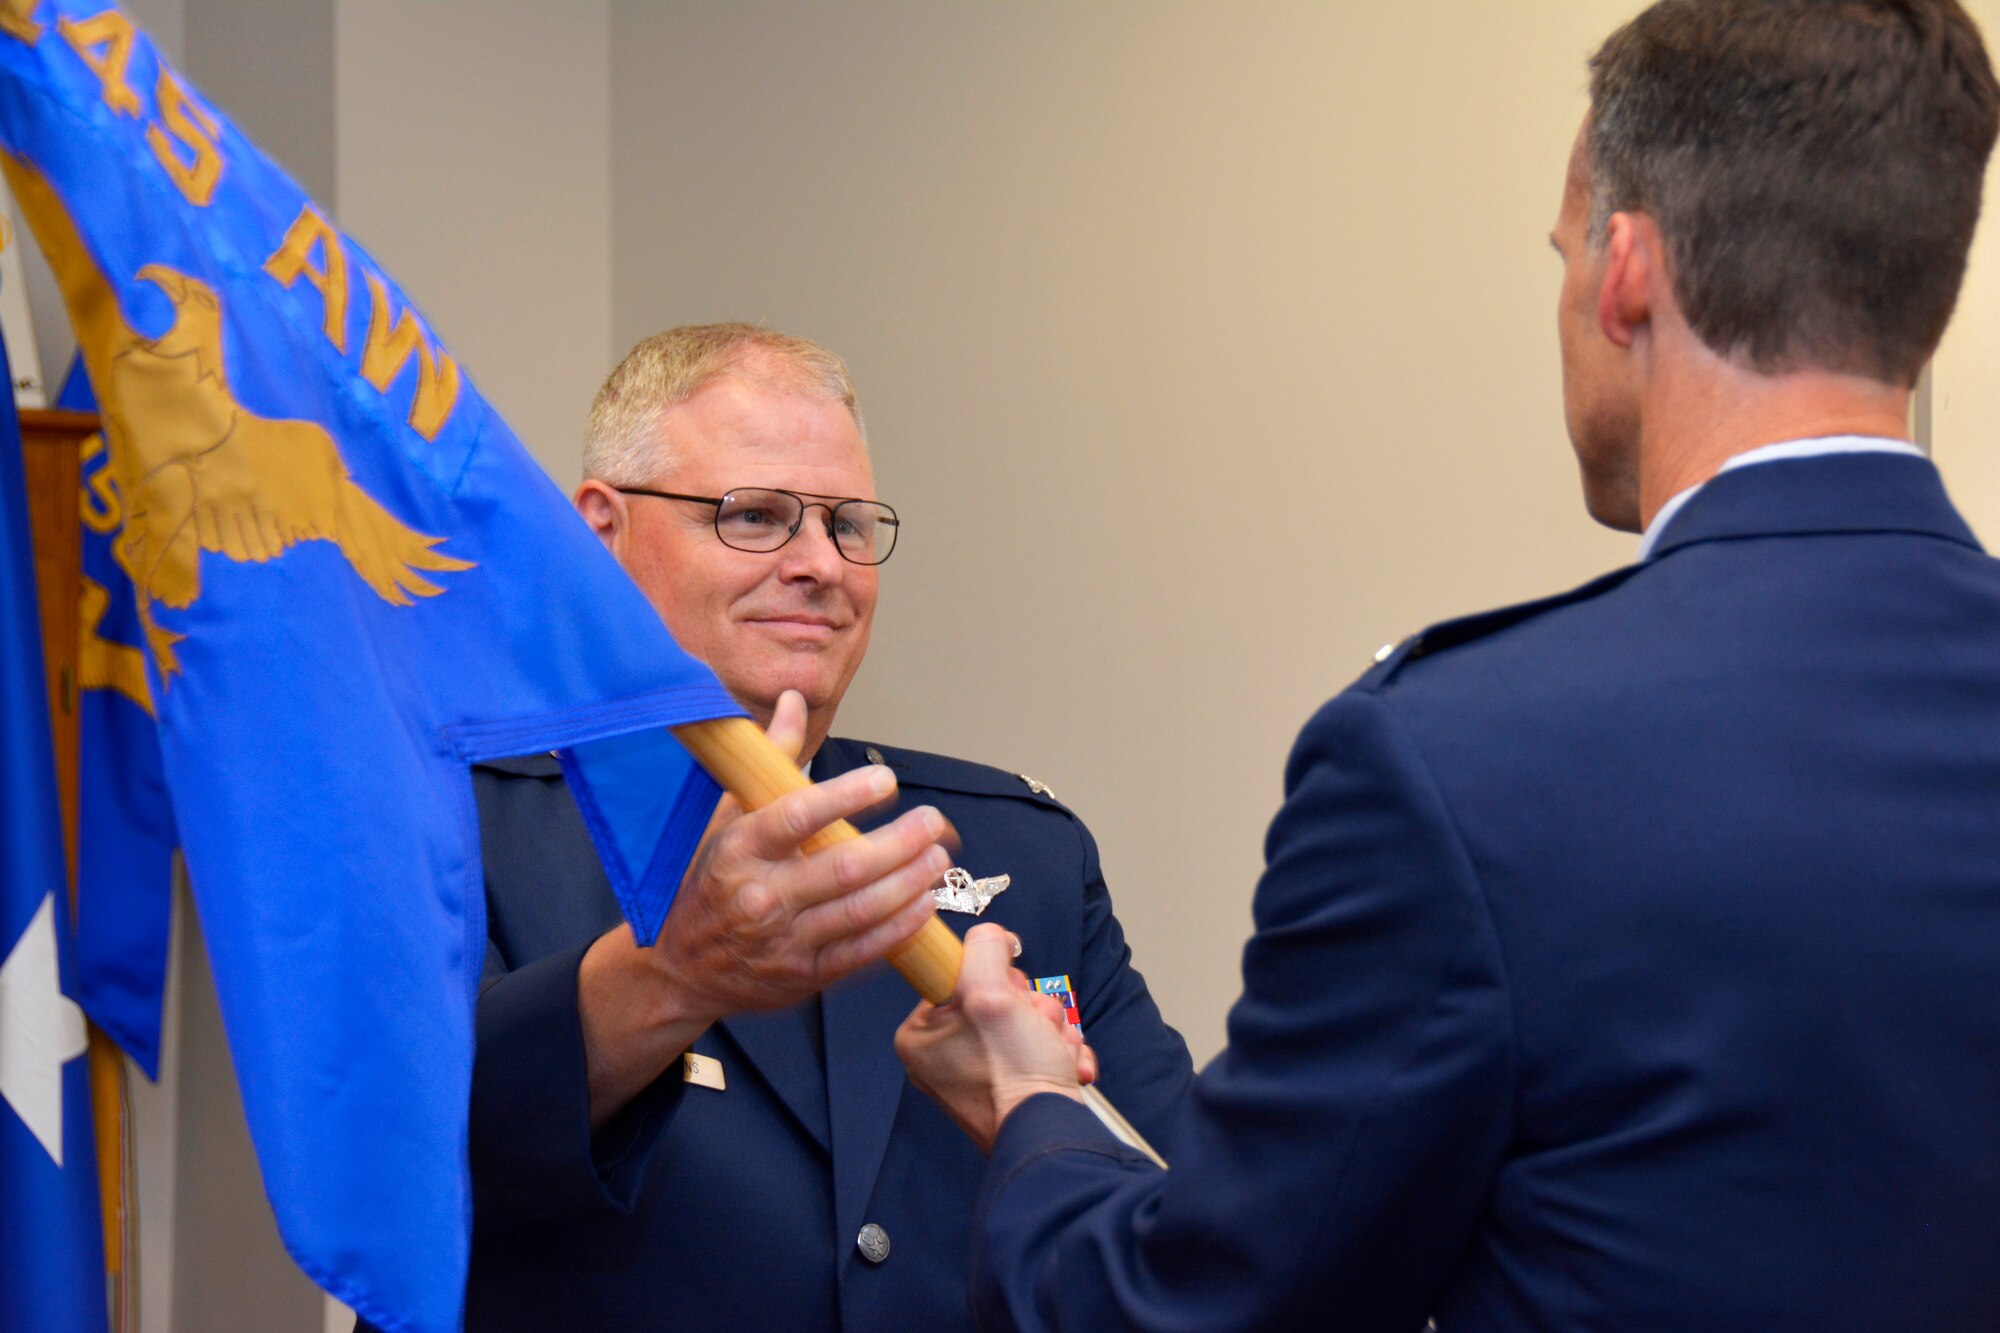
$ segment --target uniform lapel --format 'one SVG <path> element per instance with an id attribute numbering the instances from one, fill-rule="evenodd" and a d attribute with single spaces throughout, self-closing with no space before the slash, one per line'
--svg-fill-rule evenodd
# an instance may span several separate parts
<path id="1" fill-rule="evenodd" d="M 917 1002 L 917 995 L 890 965 L 878 964 L 828 990 L 823 996 L 827 1057 L 827 1079 L 832 1118 L 835 1217 L 841 1237 L 857 1234 L 864 1221 L 906 1085 L 906 1075 L 891 1042 L 896 1028 Z"/>
<path id="2" fill-rule="evenodd" d="M 827 1090 L 818 1065 L 818 1058 L 805 1027 L 810 1014 L 798 1007 L 768 1012 L 740 1012 L 718 1021 L 717 1026 L 802 1125 L 825 1149 L 832 1149 L 827 1111 Z"/>
<path id="3" fill-rule="evenodd" d="M 853 1024 L 870 1022 L 855 1014 L 852 991 L 880 989 L 873 1006 L 878 1009 L 910 992 L 891 968 L 875 968 L 821 996 L 827 1066 L 824 1073 L 805 1026 L 810 1014 L 798 1008 L 766 1013 L 748 1012 L 732 1015 L 717 1024 L 800 1122 L 830 1153 L 835 1161 L 837 1196 L 858 1140 L 869 1140 L 867 1175 L 870 1185 L 878 1168 L 903 1075 L 887 1036 L 914 1001 L 907 1002 L 872 1043 Z M 831 738 L 824 743 L 812 770 L 816 781 L 829 780 L 866 761 L 858 748 Z M 856 1120 L 860 1104 L 848 1101 L 859 1092 L 865 1099 L 871 1089 L 876 1101 L 887 1095 L 887 1109 Z M 852 1075 L 863 1068 L 874 1076 L 867 1089 L 856 1089 Z M 855 820 L 860 827 L 870 827 L 893 815 L 893 811 Z M 880 1118 L 879 1142 L 869 1135 L 866 1117 Z M 887 1092 L 874 1083 L 894 1078 Z M 829 1122 L 829 1102 L 835 1110 Z"/>
<path id="4" fill-rule="evenodd" d="M 827 990 L 822 997 L 833 1152 L 836 1223 L 842 1236 L 856 1234 L 863 1225 L 906 1083 L 905 1073 L 891 1043 L 895 1029 L 916 1003 L 916 994 L 892 967 L 879 963 Z M 814 775 L 822 782 L 866 761 L 865 756 L 847 742 L 829 740 L 822 750 Z M 890 819 L 899 811 L 891 807 L 853 821 L 864 831 Z"/>
<path id="5" fill-rule="evenodd" d="M 829 1087 L 805 1024 L 814 1020 L 809 1007 L 797 1006 L 777 1011 L 736 1013 L 716 1024 L 801 1124 L 831 1155 L 833 1142 L 828 1113 Z M 818 776 L 822 779 L 833 775 L 823 763 Z"/>

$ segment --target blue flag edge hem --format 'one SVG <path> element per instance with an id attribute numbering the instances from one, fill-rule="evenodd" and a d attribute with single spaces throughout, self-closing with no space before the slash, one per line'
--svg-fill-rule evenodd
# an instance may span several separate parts
<path id="1" fill-rule="evenodd" d="M 675 851 L 696 845 L 724 789 L 696 764 L 679 791 L 645 871 L 636 878 L 617 848 L 610 821 L 596 798 L 595 789 L 567 747 L 558 755 L 567 782 L 637 942 L 646 948 L 656 941 L 676 895 L 686 867 Z"/>
<path id="2" fill-rule="evenodd" d="M 748 717 L 748 713 L 719 683 L 680 684 L 636 696 L 501 720 L 453 723 L 440 729 L 453 754 L 470 764 L 582 744 L 657 727 L 669 727 L 728 717 Z"/>
<path id="3" fill-rule="evenodd" d="M 676 797 L 645 869 L 636 875 L 621 852 L 601 803 L 570 752 L 571 747 L 639 731 L 749 714 L 717 682 L 675 686 L 642 696 L 503 721 L 458 724 L 445 728 L 445 739 L 457 755 L 468 764 L 547 750 L 558 750 L 563 772 L 627 921 L 642 944 L 656 941 L 686 865 L 678 849 L 692 849 L 723 790 L 690 756 L 690 776 Z"/>

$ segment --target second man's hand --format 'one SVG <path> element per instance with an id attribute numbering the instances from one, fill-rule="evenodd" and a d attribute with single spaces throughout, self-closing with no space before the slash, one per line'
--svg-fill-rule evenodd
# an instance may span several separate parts
<path id="1" fill-rule="evenodd" d="M 886 767 L 870 766 L 787 795 L 756 812 L 737 814 L 726 801 L 686 875 L 656 944 L 640 947 L 625 924 L 605 933 L 586 952 L 579 973 L 579 1007 L 588 1069 L 592 1127 L 601 1126 L 672 1064 L 713 1021 L 739 1011 L 777 1009 L 797 1003 L 906 942 L 934 912 L 929 890 L 951 861 L 941 842 L 949 825 L 935 809 L 920 806 L 860 838 L 801 857 L 799 848 L 820 829 L 879 804 L 896 792 L 894 775 Z M 795 755 L 805 730 L 805 704 L 788 691 L 779 701 L 769 731 L 774 742 Z"/>
<path id="2" fill-rule="evenodd" d="M 950 1002 L 940 1007 L 922 1002 L 896 1032 L 896 1048 L 915 1084 L 933 1098 L 983 1150 L 989 1150 L 1008 1114 L 1027 1098 L 1047 1091 L 1082 1101 L 1081 1087 L 1096 1080 L 1096 1058 L 1053 997 L 1034 991 L 1023 974 L 1012 968 L 1013 938 L 1003 927 L 988 923 L 968 931 L 957 987 Z"/>

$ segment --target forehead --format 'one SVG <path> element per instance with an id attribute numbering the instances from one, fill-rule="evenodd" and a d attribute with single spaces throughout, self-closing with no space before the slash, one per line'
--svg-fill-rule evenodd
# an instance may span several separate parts
<path id="1" fill-rule="evenodd" d="M 1591 166 L 1590 136 L 1593 118 L 1586 112 L 1573 139 L 1567 167 L 1566 188 L 1580 188 L 1588 190 Z"/>
<path id="2" fill-rule="evenodd" d="M 872 469 L 861 433 L 844 403 L 785 382 L 730 372 L 711 381 L 687 399 L 661 412 L 657 427 L 674 464 L 677 483 L 717 487 L 760 485 L 873 498 Z"/>
<path id="3" fill-rule="evenodd" d="M 1592 165 L 1589 144 L 1590 118 L 1586 115 L 1574 139 L 1566 166 L 1559 209 L 1559 228 L 1564 221 L 1580 220 L 1588 211 L 1592 186 Z"/>

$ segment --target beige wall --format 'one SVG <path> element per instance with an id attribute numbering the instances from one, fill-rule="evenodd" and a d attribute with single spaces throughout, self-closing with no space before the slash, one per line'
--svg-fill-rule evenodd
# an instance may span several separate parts
<path id="1" fill-rule="evenodd" d="M 583 415 L 611 360 L 609 16 L 604 0 L 425 0 L 335 0 L 338 218 L 413 295 L 483 393 L 565 488 L 574 483 Z"/>
<path id="2" fill-rule="evenodd" d="M 1975 243 L 1955 317 L 1933 365 L 1932 452 L 1961 511 L 1990 550 L 2000 539 L 2000 172 L 1988 171 L 1983 224 Z M 1981 25 L 1991 47 L 2000 52 L 2000 0 L 1967 0 L 1967 8 Z"/>
<path id="3" fill-rule="evenodd" d="M 1596 529 L 1582 512 L 1561 420 L 1552 316 L 1559 263 L 1546 245 L 1568 146 L 1584 107 L 1582 58 L 1632 5 L 1570 1 L 1382 5 L 735 3 L 690 0 L 613 8 L 614 327 L 621 346 L 668 322 L 756 318 L 826 341 L 851 359 L 871 425 L 883 493 L 908 516 L 870 658 L 842 715 L 842 730 L 1020 768 L 1046 781 L 1092 824 L 1141 967 L 1201 1058 L 1219 1048 L 1287 744 L 1313 708 L 1360 672 L 1377 646 L 1444 616 L 1557 590 L 1627 559 L 1631 541 Z"/>

